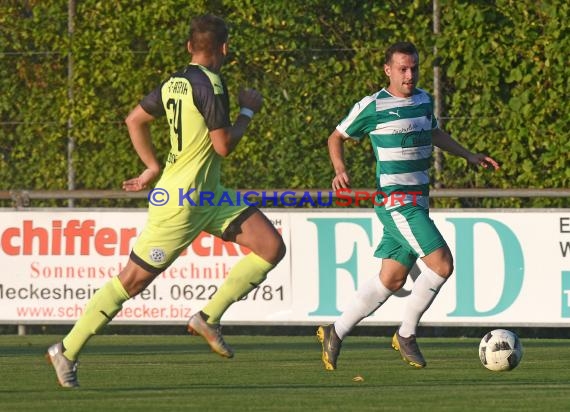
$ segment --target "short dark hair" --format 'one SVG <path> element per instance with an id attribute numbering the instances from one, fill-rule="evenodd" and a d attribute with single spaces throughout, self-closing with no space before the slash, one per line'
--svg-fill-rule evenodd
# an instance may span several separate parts
<path id="1" fill-rule="evenodd" d="M 395 53 L 400 53 L 408 55 L 414 55 L 420 56 L 414 44 L 410 42 L 403 42 L 398 42 L 393 44 L 386 50 L 385 55 L 385 64 L 390 64 L 392 57 Z"/>
<path id="2" fill-rule="evenodd" d="M 191 44 L 193 51 L 200 52 L 207 52 L 216 50 L 218 48 L 224 43 L 228 41 L 229 30 L 224 20 L 217 16 L 210 14 L 205 14 L 192 18 L 190 25 L 188 36 L 188 40 Z"/>

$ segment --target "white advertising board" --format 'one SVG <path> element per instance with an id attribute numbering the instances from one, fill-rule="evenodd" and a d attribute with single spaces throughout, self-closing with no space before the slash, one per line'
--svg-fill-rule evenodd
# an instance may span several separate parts
<path id="1" fill-rule="evenodd" d="M 455 271 L 421 321 L 425 325 L 474 325 L 566 326 L 570 317 L 570 210 L 484 211 L 434 211 L 430 214 L 447 241 L 455 258 Z M 0 210 L 0 323 L 25 324 L 74 323 L 91 295 L 126 264 L 133 242 L 145 223 L 147 210 L 88 211 L 58 209 L 46 211 Z M 269 275 L 265 282 L 231 307 L 222 320 L 226 324 L 317 324 L 334 320 L 349 304 L 359 284 L 368 277 L 377 275 L 382 261 L 372 256 L 381 237 L 382 227 L 372 210 L 330 210 L 308 211 L 279 209 L 266 212 L 283 236 L 287 247 L 287 256 Z M 129 324 L 138 323 L 177 324 L 185 323 L 190 314 L 201 309 L 215 292 L 232 267 L 247 251 L 203 233 L 185 252 L 140 295 L 127 302 L 113 323 Z M 363 320 L 362 324 L 389 325 L 398 324 L 416 273 L 415 269 L 402 290 L 392 297 L 375 313 Z"/>
<path id="2" fill-rule="evenodd" d="M 422 319 L 423 325 L 504 325 L 567 326 L 570 315 L 570 211 L 547 211 L 535 212 L 530 211 L 502 212 L 431 211 L 430 215 L 447 241 L 454 256 L 455 271 Z M 359 284 L 368 277 L 378 275 L 381 260 L 372 256 L 381 237 L 382 227 L 373 213 L 341 213 L 312 213 L 292 214 L 290 224 L 292 228 L 291 245 L 294 302 L 290 318 L 322 322 L 327 322 L 336 317 L 347 307 Z M 418 271 L 414 270 L 401 290 L 372 315 L 363 320 L 362 324 L 386 325 L 399 323 L 416 274 L 423 267 L 420 261 Z"/>

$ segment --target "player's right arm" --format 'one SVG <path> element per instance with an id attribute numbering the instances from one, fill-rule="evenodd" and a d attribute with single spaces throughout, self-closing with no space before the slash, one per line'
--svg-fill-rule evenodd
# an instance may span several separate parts
<path id="1" fill-rule="evenodd" d="M 332 188 L 336 190 L 344 188 L 350 188 L 351 185 L 350 178 L 347 172 L 344 157 L 344 142 L 349 139 L 357 141 L 374 129 L 377 123 L 376 114 L 376 101 L 375 96 L 366 96 L 354 105 L 346 116 L 331 134 L 328 139 L 328 144 L 329 154 L 335 173 L 332 183 Z"/>
<path id="2" fill-rule="evenodd" d="M 344 157 L 344 142 L 346 138 L 339 130 L 335 129 L 328 138 L 328 146 L 329 154 L 335 174 L 332 183 L 332 187 L 335 191 L 341 188 L 350 188 L 350 179 L 346 171 L 346 167 Z"/>
<path id="3" fill-rule="evenodd" d="M 227 157 L 235 148 L 243 136 L 252 118 L 240 113 L 232 126 L 216 129 L 209 132 L 213 147 L 217 154 L 223 157 Z M 241 91 L 238 97 L 238 101 L 240 108 L 250 109 L 253 113 L 257 113 L 261 108 L 263 101 L 261 94 L 255 90 L 251 89 L 247 89 Z"/>
<path id="4" fill-rule="evenodd" d="M 139 191 L 147 188 L 150 183 L 157 178 L 160 172 L 160 164 L 156 156 L 152 143 L 150 129 L 150 123 L 156 118 L 145 111 L 140 104 L 131 111 L 125 120 L 132 143 L 135 150 L 146 167 L 146 169 L 137 177 L 124 181 L 122 185 L 123 189 L 127 191 Z"/>

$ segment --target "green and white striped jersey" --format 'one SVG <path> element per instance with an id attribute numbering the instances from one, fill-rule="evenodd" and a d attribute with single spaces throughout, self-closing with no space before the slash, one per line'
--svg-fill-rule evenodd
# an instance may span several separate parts
<path id="1" fill-rule="evenodd" d="M 414 202 L 428 209 L 429 189 L 429 171 L 432 153 L 432 130 L 439 127 L 433 111 L 433 98 L 425 91 L 416 87 L 412 96 L 405 98 L 395 97 L 384 88 L 375 94 L 365 97 L 353 106 L 348 115 L 337 125 L 337 130 L 345 136 L 360 141 L 366 134 L 370 137 L 376 160 L 376 188 L 387 196 L 404 193 L 403 202 L 405 204 Z M 386 202 L 385 207 L 390 208 L 400 206 Z M 377 202 L 382 202 L 381 197 Z"/>

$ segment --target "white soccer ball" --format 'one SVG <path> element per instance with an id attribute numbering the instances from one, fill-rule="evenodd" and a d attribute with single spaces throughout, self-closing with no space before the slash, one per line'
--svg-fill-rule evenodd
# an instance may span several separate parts
<path id="1" fill-rule="evenodd" d="M 479 356 L 482 364 L 488 369 L 492 371 L 510 371 L 518 366 L 523 356 L 523 349 L 519 337 L 511 331 L 503 329 L 498 329 L 488 332 L 482 339 L 479 346 Z"/>

